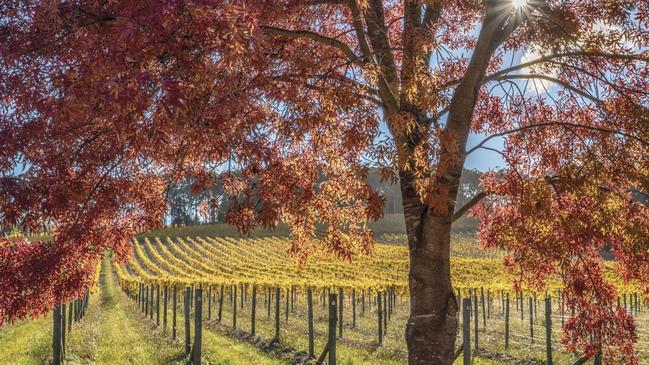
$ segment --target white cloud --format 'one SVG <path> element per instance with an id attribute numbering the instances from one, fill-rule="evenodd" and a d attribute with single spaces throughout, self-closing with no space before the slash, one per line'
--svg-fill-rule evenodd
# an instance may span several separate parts
<path id="1" fill-rule="evenodd" d="M 541 79 L 531 79 L 529 92 L 541 94 L 548 92 L 557 85 L 549 80 Z M 555 68 L 548 69 L 547 67 L 541 68 L 532 66 L 534 67 L 527 67 L 521 70 L 521 74 L 527 74 L 542 75 L 554 78 L 558 77 L 558 70 Z M 523 64 L 539 58 L 543 56 L 543 55 L 533 47 L 526 50 L 521 59 L 520 63 Z"/>

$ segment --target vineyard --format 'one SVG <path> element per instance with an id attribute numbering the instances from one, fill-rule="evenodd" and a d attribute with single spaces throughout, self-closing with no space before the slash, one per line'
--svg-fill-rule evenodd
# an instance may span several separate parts
<path id="1" fill-rule="evenodd" d="M 288 362 L 300 363 L 317 358 L 332 340 L 330 293 L 337 297 L 336 322 L 333 329 L 337 360 L 341 363 L 351 362 L 395 364 L 405 363 L 407 356 L 403 328 L 408 316 L 407 281 L 407 247 L 377 243 L 371 256 L 361 256 L 350 263 L 319 253 L 302 268 L 287 257 L 288 239 L 276 237 L 244 238 L 206 237 L 148 237 L 134 240 L 134 258 L 126 265 L 113 265 L 121 287 L 137 304 L 141 311 L 167 333 L 175 338 L 186 339 L 186 353 L 192 340 L 185 336 L 199 327 L 256 344 L 266 351 L 281 356 Z M 529 364 L 544 363 L 549 355 L 558 364 L 580 362 L 576 355 L 564 352 L 561 343 L 562 324 L 575 314 L 566 312 L 560 289 L 555 285 L 546 293 L 516 293 L 511 290 L 512 279 L 504 270 L 499 252 L 480 250 L 473 241 L 456 236 L 453 246 L 452 273 L 460 306 L 469 311 L 458 331 L 457 345 L 461 344 L 468 328 L 470 338 L 469 355 L 477 355 L 478 359 Z M 645 304 L 630 288 L 621 294 L 620 303 L 637 317 L 639 324 L 639 350 L 643 359 L 649 360 L 649 334 L 643 331 L 642 319 L 646 317 Z M 177 311 L 194 320 L 181 324 L 175 322 Z M 395 243 L 400 237 L 384 237 L 382 241 Z M 482 258 L 470 257 L 478 253 Z"/>
<path id="2" fill-rule="evenodd" d="M 389 289 L 401 294 L 407 289 L 408 252 L 406 246 L 376 245 L 371 256 L 359 256 L 351 262 L 338 260 L 323 252 L 314 255 L 303 268 L 287 257 L 289 243 L 287 238 L 269 237 L 244 240 L 226 237 L 157 238 L 145 238 L 134 241 L 134 260 L 125 267 L 117 267 L 118 276 L 125 286 L 141 283 L 168 285 L 170 284 L 216 286 L 223 284 L 265 287 L 330 288 L 358 289 L 373 291 L 383 291 Z M 483 277 L 491 278 L 490 288 L 501 290 L 510 288 L 512 280 L 499 264 L 489 260 L 455 257 L 452 266 L 458 289 L 478 288 Z M 461 247 L 468 253 L 470 247 Z"/>

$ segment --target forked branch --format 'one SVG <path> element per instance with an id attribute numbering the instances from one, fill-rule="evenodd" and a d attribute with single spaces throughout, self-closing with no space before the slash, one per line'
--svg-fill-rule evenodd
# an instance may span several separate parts
<path id="1" fill-rule="evenodd" d="M 326 36 L 315 32 L 304 30 L 291 30 L 269 26 L 264 26 L 260 27 L 268 34 L 272 34 L 279 35 L 284 37 L 297 39 L 298 38 L 305 38 L 310 39 L 325 45 L 333 47 L 338 49 L 347 56 L 348 60 L 359 66 L 364 66 L 365 62 L 360 58 L 356 54 L 348 45 L 338 39 Z"/>
<path id="2" fill-rule="evenodd" d="M 472 208 L 476 205 L 484 198 L 489 194 L 483 191 L 476 195 L 463 206 L 455 211 L 453 215 L 452 219 L 453 223 L 459 219 Z"/>

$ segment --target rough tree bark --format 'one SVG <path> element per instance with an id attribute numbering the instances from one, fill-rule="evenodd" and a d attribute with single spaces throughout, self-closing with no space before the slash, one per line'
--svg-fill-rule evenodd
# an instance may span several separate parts
<path id="1" fill-rule="evenodd" d="M 455 339 L 457 324 L 457 307 L 450 277 L 450 235 L 452 220 L 450 216 L 436 216 L 421 202 L 417 193 L 410 183 L 413 175 L 401 173 L 403 201 L 409 248 L 410 266 L 409 272 L 410 306 L 410 315 L 406 328 L 406 339 L 408 346 L 409 364 L 451 364 L 455 350 Z"/>

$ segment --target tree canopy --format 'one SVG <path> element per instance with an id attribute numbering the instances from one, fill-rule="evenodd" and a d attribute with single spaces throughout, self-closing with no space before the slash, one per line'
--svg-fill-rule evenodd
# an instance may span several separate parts
<path id="1" fill-rule="evenodd" d="M 518 284 L 541 289 L 548 275 L 562 275 L 570 304 L 580 311 L 566 326 L 565 345 L 591 354 L 603 350 L 609 362 L 623 357 L 633 365 L 635 332 L 631 317 L 614 306 L 615 288 L 603 277 L 599 250 L 610 244 L 621 274 L 649 291 L 649 211 L 630 199 L 631 189 L 649 192 L 649 2 L 624 0 L 457 0 L 397 1 L 390 0 L 182 1 L 64 1 L 10 0 L 0 3 L 0 206 L 3 222 L 30 228 L 51 221 L 57 228 L 51 243 L 14 241 L 0 242 L 0 322 L 44 313 L 56 302 L 73 296 L 89 285 L 95 265 L 108 248 L 126 260 L 134 233 L 157 227 L 165 210 L 164 194 L 169 185 L 191 177 L 196 193 L 214 187 L 213 172 L 218 170 L 224 192 L 230 199 L 227 220 L 244 232 L 257 225 L 271 228 L 281 220 L 292 226 L 292 255 L 304 261 L 314 244 L 326 245 L 334 254 L 350 259 L 359 252 L 370 252 L 372 239 L 366 221 L 380 218 L 383 198 L 366 183 L 369 167 L 380 166 L 384 180 L 400 178 L 412 259 L 440 252 L 439 270 L 448 271 L 444 251 L 423 249 L 434 231 L 445 236 L 454 217 L 472 208 L 480 220 L 480 239 L 485 246 L 510 249 L 507 266 L 520 277 Z M 455 206 L 460 176 L 467 155 L 498 152 L 506 163 L 506 170 L 482 176 L 483 190 L 463 206 Z M 422 266 L 413 260 L 410 279 L 414 285 L 428 276 L 412 268 Z M 467 147 L 469 134 L 485 135 L 483 142 Z M 412 306 L 414 322 L 430 310 Z M 316 231 L 315 222 L 327 222 L 326 232 Z M 418 326 L 413 325 L 407 336 L 418 336 Z"/>

